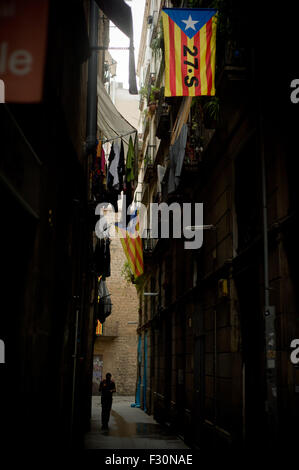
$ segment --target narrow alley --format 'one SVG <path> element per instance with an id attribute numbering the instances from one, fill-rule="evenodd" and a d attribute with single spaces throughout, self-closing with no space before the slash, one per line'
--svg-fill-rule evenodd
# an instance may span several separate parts
<path id="1" fill-rule="evenodd" d="M 92 402 L 91 430 L 85 435 L 85 449 L 188 449 L 189 447 L 178 437 L 174 435 L 164 426 L 162 426 L 155 421 L 152 416 L 147 415 L 142 409 L 130 406 L 135 402 L 134 396 L 116 396 L 113 401 L 111 414 L 108 430 L 101 430 L 101 412 L 100 397 L 94 396 Z"/>
<path id="2" fill-rule="evenodd" d="M 223 458 L 224 453 L 240 454 L 242 466 L 250 454 L 288 455 L 299 446 L 299 254 L 297 233 L 299 190 L 297 165 L 299 112 L 298 19 L 295 0 L 277 8 L 274 2 L 223 0 L 0 0 L 0 372 L 0 450 L 17 447 L 19 456 L 68 452 L 76 457 L 83 449 L 102 468 L 99 458 L 115 452 L 120 456 L 147 453 L 200 456 L 200 463 L 192 462 L 199 470 L 209 470 L 202 464 L 203 456 Z"/>

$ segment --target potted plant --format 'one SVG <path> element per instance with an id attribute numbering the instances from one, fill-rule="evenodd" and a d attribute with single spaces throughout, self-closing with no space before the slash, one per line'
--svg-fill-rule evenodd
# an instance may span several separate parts
<path id="1" fill-rule="evenodd" d="M 134 284 L 136 283 L 134 274 L 132 272 L 128 262 L 126 261 L 123 266 L 122 270 L 121 271 L 121 276 L 125 279 L 127 283 L 131 283 Z"/>
<path id="2" fill-rule="evenodd" d="M 163 58 L 164 50 L 164 40 L 163 29 L 162 20 L 160 20 L 159 28 L 154 38 L 152 39 L 150 47 L 151 47 L 155 59 L 156 61 L 160 54 L 162 54 L 162 58 Z"/>
<path id="3" fill-rule="evenodd" d="M 144 85 L 140 88 L 139 93 L 140 95 L 143 100 L 147 98 L 148 93 L 148 89 L 147 86 Z"/>
<path id="4" fill-rule="evenodd" d="M 150 102 L 148 106 L 149 112 L 149 114 L 152 116 L 153 115 L 155 111 L 157 106 L 156 103 L 157 102 Z"/>
<path id="5" fill-rule="evenodd" d="M 220 117 L 220 104 L 219 97 L 215 96 L 210 99 L 203 105 L 204 117 L 204 124 L 207 129 L 215 129 L 219 123 Z"/>
<path id="6" fill-rule="evenodd" d="M 150 98 L 150 102 L 151 102 L 159 100 L 160 94 L 160 89 L 154 86 L 152 86 L 151 89 Z"/>
<path id="7" fill-rule="evenodd" d="M 149 110 L 149 114 L 151 115 L 155 112 L 157 105 L 157 100 L 159 99 L 160 89 L 154 86 L 151 86 L 151 89 L 149 97 L 148 106 Z"/>

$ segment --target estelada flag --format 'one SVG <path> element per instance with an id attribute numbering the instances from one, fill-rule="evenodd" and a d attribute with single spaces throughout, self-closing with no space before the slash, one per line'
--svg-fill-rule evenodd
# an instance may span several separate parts
<path id="1" fill-rule="evenodd" d="M 135 278 L 137 278 L 142 275 L 144 271 L 143 256 L 143 249 L 142 240 L 139 233 L 139 216 L 137 208 L 131 215 L 130 220 L 127 227 L 121 223 L 116 223 L 115 226 L 119 234 L 122 245 L 129 264 L 130 269 Z"/>
<path id="2" fill-rule="evenodd" d="M 215 95 L 215 68 L 217 9 L 204 9 L 166 8 L 162 10 L 165 51 L 165 96 L 197 96 L 206 95 L 210 96 Z"/>
<path id="3" fill-rule="evenodd" d="M 103 333 L 103 324 L 99 322 L 101 321 L 97 320 L 96 330 L 96 334 L 97 336 L 101 336 Z"/>

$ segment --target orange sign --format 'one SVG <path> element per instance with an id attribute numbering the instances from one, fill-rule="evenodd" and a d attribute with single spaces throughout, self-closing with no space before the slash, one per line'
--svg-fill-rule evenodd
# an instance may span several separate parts
<path id="1" fill-rule="evenodd" d="M 0 0 L 0 78 L 3 82 L 5 87 L 5 102 L 36 102 L 41 101 L 43 90 L 43 80 L 46 50 L 48 19 L 48 0 Z"/>

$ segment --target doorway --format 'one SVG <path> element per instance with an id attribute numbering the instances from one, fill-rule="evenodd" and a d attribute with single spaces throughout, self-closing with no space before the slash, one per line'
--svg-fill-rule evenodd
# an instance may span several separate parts
<path id="1" fill-rule="evenodd" d="M 265 410 L 265 386 L 264 363 L 264 325 L 261 305 L 259 279 L 259 271 L 257 265 L 251 265 L 242 271 L 236 279 L 236 283 L 239 297 L 242 343 L 243 371 L 243 429 L 245 441 L 248 446 L 254 444 L 264 441 L 264 436 L 266 419 Z"/>
<path id="2" fill-rule="evenodd" d="M 101 381 L 103 377 L 103 356 L 101 355 L 94 355 L 93 360 L 93 369 L 92 390 L 92 395 L 95 396 L 99 396 L 99 386 Z"/>

